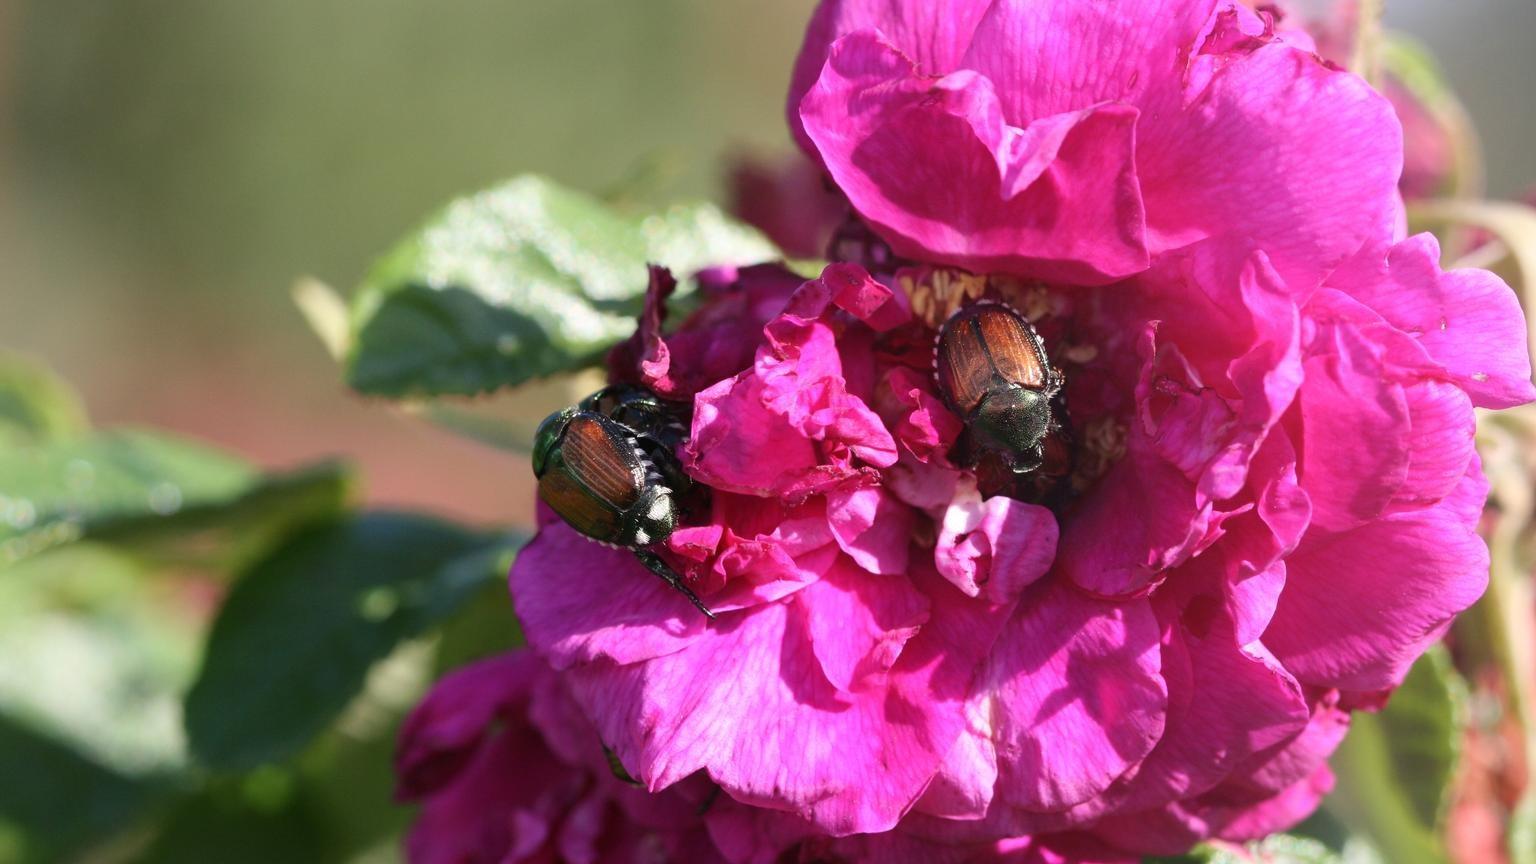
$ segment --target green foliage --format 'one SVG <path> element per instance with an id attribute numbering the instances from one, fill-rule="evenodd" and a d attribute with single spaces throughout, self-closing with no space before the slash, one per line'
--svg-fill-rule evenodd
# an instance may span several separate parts
<path id="1" fill-rule="evenodd" d="M 0 853 L 0 859 L 27 862 L 53 861 L 85 848 L 130 825 L 143 811 L 166 791 L 160 782 L 130 778 L 80 756 L 68 747 L 0 716 L 0 761 L 6 780 L 0 783 L 0 823 L 10 823 L 19 840 L 19 848 Z"/>
<path id="2" fill-rule="evenodd" d="M 282 474 L 263 474 L 235 456 L 164 435 L 129 430 L 89 431 L 68 390 L 41 369 L 0 365 L 0 565 L 0 778 L 0 863 L 51 861 L 82 856 L 109 861 L 276 861 L 387 860 L 410 813 L 391 801 L 390 754 L 399 721 L 431 679 L 438 640 L 446 658 L 481 656 L 515 645 L 519 637 L 502 581 L 520 537 L 459 527 L 425 517 L 380 513 L 348 514 L 353 476 L 340 465 L 321 465 Z M 204 615 L 227 577 L 236 583 L 223 600 L 197 670 Z"/>
<path id="3" fill-rule="evenodd" d="M 0 712 L 76 748 L 83 756 L 128 774 L 174 771 L 186 762 L 179 726 L 180 696 L 195 669 L 198 634 L 194 609 L 209 594 L 184 577 L 161 577 L 121 551 L 94 543 L 70 544 L 0 571 Z"/>
<path id="4" fill-rule="evenodd" d="M 49 370 L 17 356 L 0 354 L 0 444 L 32 444 L 70 436 L 85 430 L 87 423 L 85 411 L 80 400 L 68 386 Z"/>
<path id="5" fill-rule="evenodd" d="M 1321 842 L 1308 838 L 1282 834 L 1271 836 L 1260 841 L 1240 846 L 1225 844 L 1213 844 L 1203 845 L 1183 856 L 1171 857 L 1158 857 L 1145 859 L 1145 864 L 1343 864 L 1343 859 Z"/>
<path id="6" fill-rule="evenodd" d="M 1388 861 L 1439 862 L 1447 861 L 1442 826 L 1445 798 L 1459 760 L 1465 685 L 1452 667 L 1448 653 L 1438 645 L 1418 661 L 1381 714 L 1355 713 L 1351 731 L 1333 760 L 1339 783 L 1325 806 L 1353 831 L 1370 841 Z"/>
<path id="7" fill-rule="evenodd" d="M 263 527 L 276 531 L 285 525 L 339 509 L 347 494 L 347 477 L 339 466 L 319 467 L 290 476 L 264 477 L 243 460 L 206 446 L 146 431 L 117 429 L 0 450 L 0 567 L 63 544 L 89 538 L 130 545 L 140 539 L 166 549 L 168 540 L 222 530 L 232 533 Z"/>
<path id="8" fill-rule="evenodd" d="M 288 864 L 321 864 L 320 839 L 322 826 L 303 805 L 290 778 L 276 771 L 232 781 L 220 781 L 178 802 L 151 843 L 135 860 L 144 864 L 204 864 L 209 861 L 224 864 L 268 864 L 273 861 Z"/>
<path id="9" fill-rule="evenodd" d="M 758 232 L 731 221 L 712 205 L 682 205 L 636 220 L 613 212 L 598 201 L 535 176 L 525 176 L 451 204 L 382 259 L 364 281 L 354 301 L 347 376 L 352 387 L 366 394 L 394 397 L 479 394 L 589 364 L 615 342 L 632 333 L 647 284 L 646 263 L 663 263 L 683 275 L 712 264 L 744 264 L 770 260 L 779 254 Z"/>
<path id="10" fill-rule="evenodd" d="M 159 563 L 219 570 L 235 569 L 300 527 L 330 518 L 344 511 L 352 496 L 355 479 L 350 468 L 340 463 L 321 463 L 291 471 L 263 475 L 237 496 L 190 505 L 169 516 L 143 516 L 120 519 L 95 527 L 88 535 L 98 541 L 126 548 Z"/>
<path id="11" fill-rule="evenodd" d="M 360 690 L 369 669 L 401 643 L 452 614 L 469 595 L 483 586 L 506 541 L 502 537 L 487 536 L 423 517 L 378 513 L 316 527 L 291 540 L 242 576 L 222 607 L 209 639 L 203 668 L 187 699 L 186 722 L 192 752 L 204 764 L 219 771 L 239 771 L 292 756 L 325 728 Z"/>
<path id="12" fill-rule="evenodd" d="M 498 578 L 483 588 L 466 602 L 462 610 L 442 627 L 433 669 L 440 675 L 464 665 L 520 647 L 523 643 L 521 627 L 514 613 L 503 576 L 510 570 L 511 562 L 509 554 L 494 568 Z"/>
<path id="13" fill-rule="evenodd" d="M 1523 796 L 1511 815 L 1507 833 L 1507 844 L 1511 861 L 1515 864 L 1533 864 L 1536 860 L 1536 798 L 1528 793 Z"/>

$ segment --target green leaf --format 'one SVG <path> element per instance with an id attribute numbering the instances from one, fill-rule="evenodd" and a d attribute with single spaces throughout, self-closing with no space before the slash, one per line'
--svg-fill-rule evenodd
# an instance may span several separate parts
<path id="1" fill-rule="evenodd" d="M 184 580 L 159 582 L 134 559 L 110 547 L 84 542 L 63 547 L 7 568 L 0 577 L 0 712 L 67 744 L 94 761 L 131 775 L 175 771 L 185 764 L 185 745 L 179 721 L 182 696 L 195 670 L 202 629 L 193 603 L 166 601 L 194 599 L 199 590 Z"/>
<path id="2" fill-rule="evenodd" d="M 7 823 L 20 837 L 19 861 L 55 861 L 104 841 L 128 827 L 142 811 L 166 792 L 162 782 L 134 779 L 101 766 L 61 744 L 0 716 L 0 778 L 0 823 Z"/>
<path id="3" fill-rule="evenodd" d="M 489 580 L 493 562 L 503 551 L 506 538 L 484 535 L 424 517 L 379 513 L 316 527 L 298 536 L 253 567 L 237 582 L 214 624 L 200 674 L 187 699 L 186 722 L 192 752 L 205 764 L 217 770 L 238 771 L 292 756 L 329 724 L 361 689 L 369 669 L 401 643 L 449 615 Z"/>
<path id="4" fill-rule="evenodd" d="M 1461 720 L 1464 712 L 1465 685 L 1456 674 L 1446 651 L 1437 645 L 1415 664 L 1401 687 L 1393 694 L 1387 707 L 1380 714 L 1355 713 L 1351 731 L 1332 761 L 1338 780 L 1336 788 L 1325 804 L 1345 825 L 1371 842 L 1388 861 L 1440 862 L 1447 861 L 1441 828 L 1446 796 L 1459 760 Z"/>
<path id="5" fill-rule="evenodd" d="M 324 826 L 307 804 L 292 777 L 279 771 L 262 771 L 241 779 L 218 779 L 178 803 L 165 818 L 151 844 L 132 860 L 146 864 L 270 864 L 316 864 L 328 860 L 322 855 Z"/>
<path id="6" fill-rule="evenodd" d="M 535 176 L 523 176 L 496 188 L 454 202 L 377 263 L 354 298 L 347 370 L 348 383 L 362 393 L 393 397 L 473 395 L 590 364 L 612 344 L 632 333 L 647 282 L 646 263 L 657 261 L 685 274 L 712 264 L 751 264 L 777 258 L 778 252 L 758 232 L 733 222 L 710 204 L 681 205 L 638 220 L 619 215 L 594 199 Z"/>
<path id="7" fill-rule="evenodd" d="M 93 528 L 88 535 L 101 542 L 121 546 L 160 564 L 175 564 L 225 572 L 242 566 L 299 527 L 330 519 L 344 511 L 353 495 L 355 476 L 345 464 L 330 462 L 260 477 L 242 494 L 227 500 L 211 500 L 183 508 L 171 516 L 142 516 L 116 519 Z"/>
<path id="8" fill-rule="evenodd" d="M 29 444 L 80 434 L 89 425 L 83 404 L 75 393 L 62 379 L 40 365 L 15 355 L 0 354 L 0 444 Z"/>
<path id="9" fill-rule="evenodd" d="M 1536 861 L 1536 798 L 1529 793 L 1522 796 L 1510 818 L 1510 822 L 1507 831 L 1507 846 L 1511 861 L 1515 864 L 1529 864 Z"/>
<path id="10" fill-rule="evenodd" d="M 520 624 L 509 601 L 505 585 L 499 582 L 485 587 L 468 601 L 463 609 L 442 627 L 434 662 L 436 677 L 467 664 L 521 647 L 524 643 Z M 496 573 L 504 575 L 510 570 L 511 561 L 508 555 L 503 566 L 497 566 Z"/>
<path id="11" fill-rule="evenodd" d="M 0 567 L 72 541 L 97 538 L 117 544 L 164 543 L 170 538 L 223 533 L 227 539 L 242 531 L 279 530 L 295 521 L 338 509 L 347 497 L 348 478 L 338 465 L 319 466 L 289 475 L 264 477 L 242 459 L 209 447 L 147 431 L 111 430 L 92 435 L 0 450 Z"/>
<path id="12" fill-rule="evenodd" d="M 1241 846 L 1224 843 L 1205 844 L 1182 856 L 1145 858 L 1143 864 L 1340 864 L 1344 859 L 1317 840 L 1289 835 L 1279 834 Z"/>
<path id="13" fill-rule="evenodd" d="M 184 509 L 239 497 L 257 483 L 257 472 L 241 460 L 212 449 L 147 432 L 117 430 L 78 440 L 62 440 L 35 447 L 12 448 L 0 453 L 0 565 L 81 537 L 100 527 L 122 520 L 172 515 Z"/>

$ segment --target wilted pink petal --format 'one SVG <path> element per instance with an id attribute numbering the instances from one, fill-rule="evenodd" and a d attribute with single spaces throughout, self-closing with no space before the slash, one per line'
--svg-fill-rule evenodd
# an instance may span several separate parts
<path id="1" fill-rule="evenodd" d="M 1531 401 L 1536 395 L 1531 382 L 1530 356 L 1525 352 L 1505 350 L 1525 339 L 1524 318 L 1515 293 L 1491 272 L 1471 269 L 1440 272 L 1440 248 L 1433 235 L 1422 234 L 1387 249 L 1372 247 L 1359 254 L 1329 278 L 1329 283 L 1374 310 L 1393 326 L 1413 337 L 1425 350 L 1480 407 L 1503 408 Z"/>
<path id="2" fill-rule="evenodd" d="M 911 509 L 880 488 L 864 487 L 830 492 L 827 497 L 829 523 L 840 547 L 860 566 L 872 573 L 900 575 L 907 571 L 913 519 Z"/>
<path id="3" fill-rule="evenodd" d="M 934 557 L 938 572 L 968 596 L 985 598 L 992 603 L 1015 602 L 1023 590 L 1046 573 L 1056 553 L 1057 527 L 1054 515 L 1045 508 L 1001 497 L 983 501 L 973 482 L 963 482 L 956 487 L 954 498 L 943 509 Z"/>
<path id="4" fill-rule="evenodd" d="M 905 4 L 826 4 L 808 32 L 790 95 L 791 122 L 861 215 L 903 256 L 971 268 L 1095 285 L 1145 269 L 1154 255 L 1214 237 L 1246 245 L 1261 242 L 1282 273 L 1320 275 L 1397 217 L 1394 189 L 1401 166 L 1401 131 L 1389 103 L 1364 84 L 1273 33 L 1260 17 L 1228 2 L 1157 0 L 1107 6 L 1059 0 L 1030 3 L 1002 0 L 918 12 Z M 946 10 L 952 13 L 943 26 L 921 31 Z"/>
<path id="5" fill-rule="evenodd" d="M 1144 269 L 1148 261 L 1143 236 L 1143 215 L 1132 159 L 1136 110 L 1111 103 L 1039 119 L 1022 129 L 1009 127 L 988 79 L 964 71 L 935 81 L 924 76 L 898 48 L 869 33 L 855 33 L 835 42 L 822 76 L 800 107 L 804 127 L 834 179 L 861 214 L 903 256 L 938 260 L 977 271 L 1001 270 L 1097 284 Z M 953 196 L 956 185 L 973 194 Z M 849 114 L 849 103 L 867 107 Z M 1075 206 L 1062 206 L 1069 193 Z"/>

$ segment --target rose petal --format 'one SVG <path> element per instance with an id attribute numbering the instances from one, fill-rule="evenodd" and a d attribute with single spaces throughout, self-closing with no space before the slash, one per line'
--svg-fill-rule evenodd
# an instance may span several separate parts
<path id="1" fill-rule="evenodd" d="M 689 649 L 636 665 L 590 664 L 571 671 L 577 694 L 630 772 L 657 790 L 703 768 L 737 800 L 760 806 L 791 808 L 832 835 L 889 830 L 919 795 L 963 728 L 962 706 L 975 670 L 1002 624 L 1005 612 L 966 599 L 933 574 L 917 573 L 918 587 L 932 602 L 929 620 L 905 647 L 887 675 L 885 686 L 857 694 L 842 694 L 827 680 L 814 653 L 805 592 L 786 603 L 768 604 L 713 626 Z"/>
<path id="2" fill-rule="evenodd" d="M 907 569 L 913 529 L 912 509 L 880 488 L 856 488 L 829 492 L 827 496 L 828 522 L 840 547 L 863 568 L 871 573 L 894 575 L 904 574 Z"/>
<path id="3" fill-rule="evenodd" d="M 870 677 L 888 671 L 895 662 L 905 646 L 928 618 L 930 603 L 905 577 L 871 575 L 844 561 L 830 567 L 823 577 L 799 595 L 798 601 L 805 614 L 810 645 L 828 681 L 844 693 L 863 689 Z"/>
<path id="4" fill-rule="evenodd" d="M 1287 561 L 1287 583 L 1264 641 L 1293 673 L 1305 683 L 1348 690 L 1374 691 L 1396 686 L 1422 651 L 1440 637 L 1454 615 L 1474 603 L 1487 584 L 1488 551 L 1475 532 L 1476 516 L 1488 491 L 1476 459 L 1451 497 L 1428 509 L 1391 515 L 1346 532 L 1310 531 Z"/>
<path id="5" fill-rule="evenodd" d="M 1505 408 L 1529 402 L 1536 397 L 1531 381 L 1531 365 L 1523 316 L 1515 293 L 1497 276 L 1485 270 L 1470 269 L 1440 272 L 1440 247 L 1432 234 L 1420 234 L 1386 250 L 1378 246 L 1364 250 L 1328 279 L 1328 285 L 1344 291 L 1374 310 L 1395 327 L 1413 336 L 1479 407 Z"/>
<path id="6" fill-rule="evenodd" d="M 599 546 L 562 523 L 546 526 L 518 555 L 509 574 L 514 603 L 526 640 L 559 669 L 601 658 L 627 663 L 679 651 L 702 636 L 706 619 L 686 599 L 639 563 L 631 552 Z"/>
<path id="7" fill-rule="evenodd" d="M 1064 526 L 1057 559 L 1058 570 L 1086 591 L 1103 597 L 1132 596 L 1145 591 L 1167 571 L 1186 560 L 1206 531 L 1211 506 L 1198 506 L 1195 485 L 1177 468 L 1132 439 L 1131 451 L 1102 478 L 1093 494 L 1083 499 L 1080 508 Z"/>
<path id="8" fill-rule="evenodd" d="M 1161 675 L 1157 621 L 1145 600 L 1114 604 L 1087 599 L 1060 585 L 1040 582 L 1027 594 L 983 670 L 983 692 L 994 693 L 994 739 L 999 750 L 999 796 L 1014 806 L 1036 811 L 1062 810 L 1095 796 L 1149 753 L 1163 732 L 1168 695 Z"/>
<path id="9" fill-rule="evenodd" d="M 830 174 L 862 217 L 876 228 L 898 254 L 982 272 L 1012 272 L 1079 284 L 1101 284 L 1146 268 L 1144 220 L 1133 161 L 1136 109 L 1122 103 L 1089 104 L 1015 128 L 1006 122 L 991 83 L 972 72 L 957 72 L 935 81 L 921 74 L 901 51 L 874 34 L 859 31 L 834 43 L 822 75 L 801 103 L 801 122 Z"/>
<path id="10" fill-rule="evenodd" d="M 1045 574 L 1051 567 L 1057 547 L 1057 526 L 1054 514 L 1048 509 L 999 496 L 983 501 L 973 479 L 963 475 L 955 488 L 954 497 L 943 513 L 934 558 L 939 573 L 969 597 L 985 596 L 992 604 L 1016 601 L 1022 591 Z"/>

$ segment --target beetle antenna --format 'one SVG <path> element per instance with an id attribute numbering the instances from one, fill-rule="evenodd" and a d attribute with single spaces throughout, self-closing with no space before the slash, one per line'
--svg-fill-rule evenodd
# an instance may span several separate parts
<path id="1" fill-rule="evenodd" d="M 674 571 L 655 553 L 641 549 L 634 549 L 634 553 L 637 559 L 652 572 L 661 578 L 670 586 L 683 594 L 690 602 L 696 608 L 713 621 L 717 617 L 683 581 L 681 576 Z"/>

